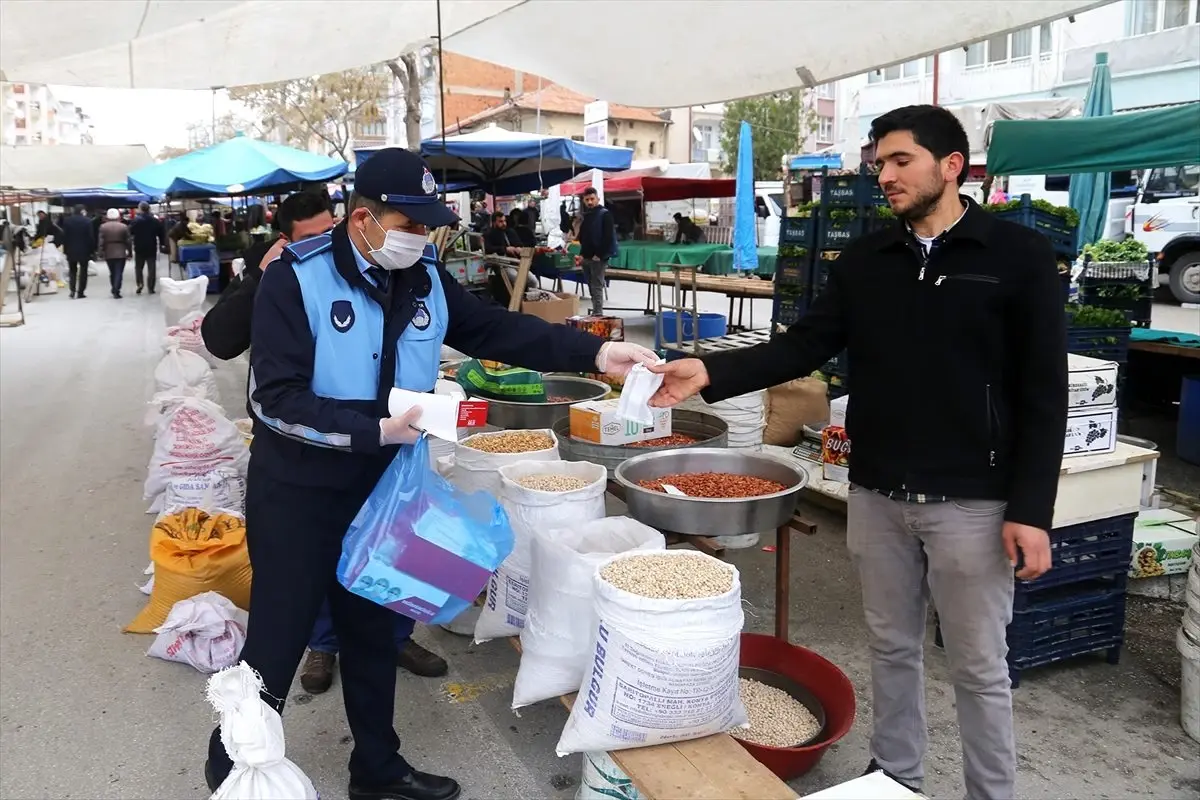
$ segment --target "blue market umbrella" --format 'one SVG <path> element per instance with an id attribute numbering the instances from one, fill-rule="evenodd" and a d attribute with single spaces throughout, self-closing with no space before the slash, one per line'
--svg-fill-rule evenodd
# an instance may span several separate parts
<path id="1" fill-rule="evenodd" d="M 1078 212 L 1080 218 L 1077 233 L 1077 244 L 1079 248 L 1102 239 L 1105 235 L 1108 223 L 1108 207 L 1112 176 L 1108 173 L 1072 174 L 1069 189 L 1069 206 Z M 1110 69 L 1108 65 L 1108 53 L 1102 52 L 1096 54 L 1095 64 L 1083 111 L 1083 117 L 1094 117 L 1109 116 L 1113 113 Z"/>
<path id="2" fill-rule="evenodd" d="M 732 244 L 733 250 L 733 269 L 738 272 L 753 271 L 758 268 L 757 247 L 757 218 L 755 212 L 755 181 L 753 159 L 752 134 L 750 124 L 743 120 L 740 125 L 735 188 L 734 225 Z"/>

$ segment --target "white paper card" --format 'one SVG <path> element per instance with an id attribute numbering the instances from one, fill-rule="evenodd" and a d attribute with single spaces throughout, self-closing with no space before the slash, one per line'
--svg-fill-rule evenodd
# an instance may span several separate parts
<path id="1" fill-rule="evenodd" d="M 388 406 L 390 415 L 394 417 L 402 415 L 414 406 L 420 406 L 423 412 L 415 425 L 431 435 L 452 442 L 457 442 L 457 426 L 460 402 L 465 399 L 465 394 L 433 394 L 394 388 L 390 391 Z"/>

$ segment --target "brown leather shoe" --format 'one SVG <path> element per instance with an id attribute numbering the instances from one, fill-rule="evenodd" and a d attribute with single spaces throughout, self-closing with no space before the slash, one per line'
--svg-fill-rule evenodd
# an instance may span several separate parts
<path id="1" fill-rule="evenodd" d="M 444 659 L 409 639 L 397 654 L 397 666 L 415 675 L 423 677 L 440 677 L 446 675 L 448 671 L 448 664 Z"/>
<path id="2" fill-rule="evenodd" d="M 300 680 L 302 688 L 309 694 L 320 694 L 329 690 L 333 681 L 333 671 L 337 658 L 336 654 L 310 650 L 304 663 Z"/>

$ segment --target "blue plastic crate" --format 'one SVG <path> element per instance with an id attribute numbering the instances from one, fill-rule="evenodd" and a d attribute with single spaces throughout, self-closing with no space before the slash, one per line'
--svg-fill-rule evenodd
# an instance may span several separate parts
<path id="1" fill-rule="evenodd" d="M 863 232 L 864 220 L 861 216 L 848 220 L 836 221 L 824 216 L 820 219 L 819 232 L 819 248 L 825 250 L 842 250 L 852 241 L 860 236 Z"/>
<path id="2" fill-rule="evenodd" d="M 813 242 L 816 227 L 814 216 L 804 218 L 798 217 L 785 217 L 781 219 L 779 242 L 782 245 L 790 244 L 809 245 Z"/>
<path id="3" fill-rule="evenodd" d="M 1035 230 L 1047 237 L 1051 242 L 1056 254 L 1072 258 L 1079 252 L 1076 243 L 1076 226 L 1069 226 L 1062 217 L 1042 210 L 1033 206 L 1031 195 L 1023 194 L 1020 199 L 1018 207 L 993 212 L 997 218 L 1009 221 Z"/>
<path id="4" fill-rule="evenodd" d="M 821 372 L 831 376 L 836 376 L 844 378 L 848 375 L 848 356 L 845 350 L 825 363 L 820 369 Z"/>
<path id="5" fill-rule="evenodd" d="M 1008 660 L 1013 688 L 1019 686 L 1020 672 L 1027 669 L 1102 650 L 1106 651 L 1108 663 L 1118 664 L 1124 631 L 1126 596 L 1123 583 L 1119 588 L 1098 582 L 1094 587 L 1061 587 L 1062 595 L 1015 613 L 1007 630 Z"/>
<path id="6" fill-rule="evenodd" d="M 1123 364 L 1127 363 L 1130 334 L 1130 328 L 1095 328 L 1067 327 L 1068 352 Z"/>
<path id="7" fill-rule="evenodd" d="M 774 299 L 772 321 L 778 324 L 791 325 L 798 321 L 805 311 L 807 306 L 802 295 L 789 293 L 785 294 L 777 293 Z"/>
<path id="8" fill-rule="evenodd" d="M 791 256 L 783 256 L 776 259 L 775 281 L 777 286 L 804 286 L 807 282 L 809 271 L 809 257 Z"/>
<path id="9" fill-rule="evenodd" d="M 217 251 L 215 245 L 211 244 L 202 244 L 200 245 L 180 245 L 178 249 L 178 262 L 181 264 L 200 261 L 217 261 Z"/>
<path id="10" fill-rule="evenodd" d="M 189 279 L 201 276 L 215 276 L 220 274 L 220 266 L 219 262 L 213 261 L 194 261 L 189 262 L 185 265 L 187 274 Z"/>
<path id="11" fill-rule="evenodd" d="M 867 208 L 874 205 L 881 205 L 886 201 L 881 188 L 878 183 L 878 176 L 864 171 L 858 173 L 845 175 L 824 175 L 821 180 L 820 201 L 823 206 L 845 208 Z"/>
<path id="12" fill-rule="evenodd" d="M 1019 609 L 1037 601 L 1040 591 L 1053 587 L 1095 579 L 1107 579 L 1111 576 L 1125 576 L 1129 570 L 1136 513 L 1132 513 L 1054 529 L 1050 531 L 1052 567 L 1046 574 L 1032 581 L 1017 581 L 1013 607 Z"/>

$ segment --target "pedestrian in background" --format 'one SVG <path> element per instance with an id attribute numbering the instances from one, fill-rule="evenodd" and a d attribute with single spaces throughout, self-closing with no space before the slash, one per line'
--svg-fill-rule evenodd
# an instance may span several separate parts
<path id="1" fill-rule="evenodd" d="M 106 261 L 109 271 L 112 296 L 120 300 L 123 277 L 126 261 L 131 255 L 132 241 L 128 227 L 120 219 L 120 212 L 114 208 L 107 211 L 107 221 L 100 226 L 98 237 L 98 245 L 102 258 Z"/>
<path id="2" fill-rule="evenodd" d="M 594 187 L 587 187 L 583 194 L 583 213 L 579 231 L 580 252 L 584 276 L 588 283 L 593 315 L 602 317 L 606 280 L 605 275 L 610 259 L 616 255 L 616 235 L 612 212 L 600 204 L 598 192 Z"/>
<path id="3" fill-rule="evenodd" d="M 958 118 L 943 108 L 926 105 L 899 108 L 872 121 L 880 185 L 899 222 L 853 241 L 831 265 L 827 283 L 808 313 L 782 335 L 749 349 L 649 367 L 665 376 L 653 405 L 670 406 L 701 390 L 710 403 L 805 376 L 845 348 L 850 371 L 847 429 L 852 445 L 846 543 L 860 576 L 871 661 L 874 724 L 867 772 L 881 771 L 919 792 L 928 737 L 923 666 L 929 598 L 939 612 L 962 744 L 966 797 L 970 800 L 1008 800 L 1014 797 L 1017 759 L 1005 632 L 1012 618 L 1014 578 L 1034 580 L 1052 567 L 1049 542 L 1067 421 L 1066 330 L 1055 256 L 1049 240 L 1031 229 L 997 219 L 960 193 L 971 148 Z M 928 374 L 955 376 L 951 382 L 930 382 Z"/>
<path id="4" fill-rule="evenodd" d="M 98 248 L 92 223 L 85 214 L 85 208 L 81 205 L 75 207 L 74 213 L 63 220 L 63 250 L 68 262 L 70 295 L 71 299 L 84 298 L 87 286 L 89 261 Z"/>
<path id="5" fill-rule="evenodd" d="M 151 214 L 149 204 L 142 201 L 138 207 L 138 214 L 128 228 L 133 241 L 135 267 L 136 293 L 141 294 L 145 285 L 150 293 L 155 295 L 157 259 L 160 247 L 166 245 L 166 233 L 162 222 Z"/>

